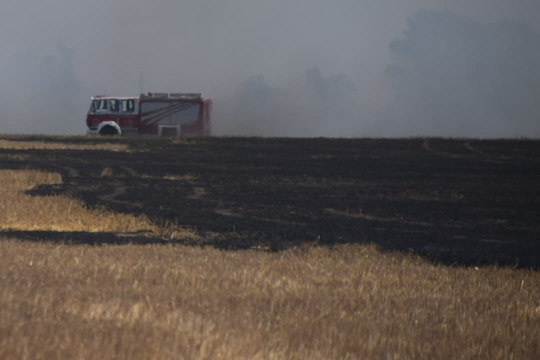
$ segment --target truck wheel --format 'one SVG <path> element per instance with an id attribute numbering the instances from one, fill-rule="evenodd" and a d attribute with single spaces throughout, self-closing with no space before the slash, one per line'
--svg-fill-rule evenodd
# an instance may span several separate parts
<path id="1" fill-rule="evenodd" d="M 104 126 L 99 133 L 100 135 L 104 135 L 109 136 L 118 135 L 118 132 L 114 127 L 110 126 Z"/>

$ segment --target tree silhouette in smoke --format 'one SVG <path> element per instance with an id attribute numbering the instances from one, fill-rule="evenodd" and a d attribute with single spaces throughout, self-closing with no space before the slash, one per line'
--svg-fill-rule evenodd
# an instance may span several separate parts
<path id="1" fill-rule="evenodd" d="M 18 53 L 12 56 L 4 67 L 0 67 L 0 104 L 3 110 L 3 118 L 1 132 L 25 133 L 70 134 L 81 133 L 84 129 L 84 114 L 82 110 L 88 106 L 88 95 L 85 87 L 76 76 L 73 61 L 75 54 L 75 50 L 67 47 L 60 40 L 56 47 L 59 59 L 52 56 L 41 57 L 34 54 L 24 54 Z"/>
<path id="2" fill-rule="evenodd" d="M 267 85 L 264 75 L 258 75 L 256 76 L 252 76 L 242 82 L 238 87 L 236 95 L 237 99 L 237 105 L 236 112 L 247 114 L 254 118 L 259 118 L 267 116 L 275 111 L 278 93 L 279 89 L 274 89 Z"/>
<path id="3" fill-rule="evenodd" d="M 340 74 L 332 77 L 326 78 L 323 77 L 318 67 L 309 68 L 305 73 L 307 90 L 311 95 L 314 101 L 319 102 L 325 102 L 339 100 L 351 92 L 356 90 L 354 85 L 345 74 Z"/>
<path id="4" fill-rule="evenodd" d="M 395 62 L 386 69 L 393 80 L 396 108 L 410 115 L 405 120 L 410 126 L 416 126 L 432 135 L 444 134 L 458 136 L 540 136 L 540 103 L 537 98 L 540 93 L 540 36 L 523 23 L 503 22 L 492 24 L 481 24 L 473 20 L 448 12 L 420 11 L 408 20 L 408 27 L 403 37 L 395 40 L 389 46 Z"/>
<path id="5" fill-rule="evenodd" d="M 349 96 L 356 89 L 346 75 L 342 74 L 325 78 L 316 66 L 305 71 L 303 80 L 290 87 L 272 87 L 268 85 L 263 75 L 252 76 L 240 83 L 232 101 L 233 105 L 228 112 L 221 107 L 221 119 L 226 118 L 229 126 L 225 133 L 241 135 L 282 136 L 327 136 L 346 135 L 343 123 L 349 121 L 352 107 Z"/>

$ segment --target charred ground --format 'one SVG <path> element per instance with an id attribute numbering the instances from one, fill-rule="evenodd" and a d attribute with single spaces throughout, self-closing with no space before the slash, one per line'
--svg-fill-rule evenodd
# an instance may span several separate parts
<path id="1" fill-rule="evenodd" d="M 24 149 L 0 149 L 0 169 L 29 169 L 62 173 L 63 184 L 44 186 L 30 192 L 34 195 L 64 195 L 81 199 L 90 207 L 104 206 L 113 211 L 147 216 L 157 223 L 192 229 L 201 235 L 198 240 L 184 240 L 178 243 L 203 245 L 232 250 L 256 248 L 277 251 L 306 243 L 330 246 L 341 243 L 375 243 L 381 250 L 412 252 L 446 264 L 469 265 L 495 264 L 539 268 L 540 257 L 540 141 L 518 140 L 416 139 L 277 139 L 246 138 L 160 139 L 23 137 L 3 137 L 11 141 L 95 145 L 113 143 L 126 146 L 126 150 Z M 171 243 L 168 239 L 134 234 L 128 238 L 108 233 L 95 233 L 12 231 L 3 235 L 30 241 L 55 241 L 91 244 L 148 243 Z"/>

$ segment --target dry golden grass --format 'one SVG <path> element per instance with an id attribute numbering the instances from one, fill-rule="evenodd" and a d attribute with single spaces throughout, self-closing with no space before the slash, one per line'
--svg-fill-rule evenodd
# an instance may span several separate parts
<path id="1" fill-rule="evenodd" d="M 33 171 L 22 171 L 0 170 L 0 184 L 4 184 L 0 189 L 0 230 L 19 230 L 72 232 L 71 231 L 126 233 L 141 231 L 154 231 L 156 227 L 145 218 L 129 215 L 112 213 L 104 210 L 91 210 L 85 207 L 83 203 L 75 199 L 58 196 L 32 196 L 24 194 L 25 190 L 30 190 L 40 185 L 62 184 L 61 174 Z"/>
<path id="2" fill-rule="evenodd" d="M 356 245 L 339 246 L 333 249 L 305 247 L 275 254 L 252 251 L 228 252 L 206 248 L 174 246 L 118 246 L 98 247 L 27 243 L 5 240 L 0 242 L 0 359 L 40 359 L 63 358 L 92 359 L 281 359 L 435 358 L 535 359 L 540 350 L 540 274 L 532 271 L 491 268 L 454 268 L 432 265 L 409 255 L 379 253 L 375 248 Z"/>
<path id="3" fill-rule="evenodd" d="M 536 359 L 540 351 L 540 272 L 492 267 L 479 269 L 436 266 L 411 255 L 379 252 L 374 246 L 348 245 L 325 248 L 306 245 L 286 252 L 270 253 L 255 251 L 219 251 L 212 248 L 177 246 L 76 246 L 60 243 L 37 243 L 1 238 L 2 230 L 76 231 L 124 233 L 144 231 L 161 238 L 197 238 L 196 234 L 168 223 L 156 224 L 145 218 L 87 208 L 78 200 L 57 196 L 28 196 L 24 192 L 43 184 L 61 184 L 60 174 L 42 172 L 0 170 L 0 189 L 0 359 L 46 359 L 65 358 L 88 359 L 258 359 L 469 358 L 495 358 Z"/>
<path id="4" fill-rule="evenodd" d="M 125 144 L 115 144 L 111 143 L 95 144 L 74 144 L 58 142 L 28 141 L 16 141 L 0 139 L 0 149 L 4 150 L 8 149 L 13 150 L 83 150 L 97 150 L 120 151 L 128 151 L 129 146 Z"/>

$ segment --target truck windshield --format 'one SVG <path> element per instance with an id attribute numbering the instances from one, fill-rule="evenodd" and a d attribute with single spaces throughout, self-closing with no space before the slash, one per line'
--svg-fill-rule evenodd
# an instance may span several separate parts
<path id="1" fill-rule="evenodd" d="M 108 101 L 103 99 L 104 100 L 93 100 L 91 110 L 93 111 L 91 112 L 106 111 L 108 107 Z"/>

